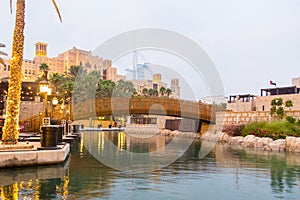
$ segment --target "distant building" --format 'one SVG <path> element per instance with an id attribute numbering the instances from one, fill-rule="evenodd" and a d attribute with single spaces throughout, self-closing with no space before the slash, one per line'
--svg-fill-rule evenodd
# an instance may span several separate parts
<path id="1" fill-rule="evenodd" d="M 240 94 L 238 95 L 230 95 L 227 104 L 227 110 L 231 110 L 236 112 L 247 111 L 252 111 L 256 110 L 256 106 L 255 101 L 256 96 L 251 94 Z"/>
<path id="2" fill-rule="evenodd" d="M 295 87 L 300 88 L 300 77 L 296 77 L 298 78 L 292 78 L 292 86 L 297 86 Z"/>
<path id="3" fill-rule="evenodd" d="M 270 111 L 271 107 L 271 101 L 275 98 L 282 98 L 284 102 L 288 100 L 290 100 L 294 102 L 293 107 L 290 108 L 290 110 L 300 110 L 300 87 L 298 87 L 300 79 L 300 78 L 293 78 L 292 80 L 293 86 L 281 87 L 264 88 L 260 90 L 261 92 L 261 96 L 256 96 L 248 94 L 246 95 L 232 95 L 229 97 L 229 101 L 227 103 L 227 109 L 230 110 L 238 112 L 243 111 Z"/>
<path id="4" fill-rule="evenodd" d="M 161 82 L 162 80 L 162 75 L 158 73 L 157 73 L 153 75 L 153 82 Z"/>
<path id="5" fill-rule="evenodd" d="M 215 104 L 219 105 L 223 103 L 227 104 L 226 103 L 227 101 L 226 97 L 219 95 L 221 96 L 210 96 L 203 98 L 200 99 L 201 102 L 209 104 Z"/>
<path id="6" fill-rule="evenodd" d="M 178 98 L 180 98 L 180 90 L 179 79 L 177 78 L 172 78 L 171 81 L 171 85 L 170 89 L 172 90 L 172 95 Z"/>
<path id="7" fill-rule="evenodd" d="M 167 84 L 162 82 L 154 82 L 151 80 L 130 80 L 130 82 L 132 82 L 136 90 L 139 94 L 141 94 L 144 88 L 151 89 L 156 89 L 159 93 L 160 88 L 163 87 L 167 88 Z"/>
<path id="8" fill-rule="evenodd" d="M 50 59 L 47 55 L 47 49 L 48 43 L 38 42 L 35 45 L 35 56 L 32 60 L 24 59 L 22 63 L 22 67 L 23 81 L 34 81 L 40 76 L 40 72 L 39 67 L 42 63 L 46 63 L 49 67 L 48 77 L 49 77 L 54 73 L 58 73 L 60 74 L 67 73 L 71 66 L 78 65 L 82 66 L 89 72 L 95 70 L 99 72 L 103 76 L 107 68 L 111 66 L 111 60 L 105 60 L 97 56 L 93 56 L 91 51 L 87 51 L 78 49 L 74 47 L 66 52 L 60 54 L 56 57 Z M 6 66 L 0 69 L 0 79 L 4 78 L 9 77 L 10 71 L 10 60 L 5 59 L 4 61 Z"/>
<path id="9" fill-rule="evenodd" d="M 106 79 L 108 80 L 112 80 L 114 82 L 118 82 L 120 80 L 124 80 L 124 81 L 126 80 L 126 76 L 121 75 L 117 74 L 117 68 L 113 67 L 108 67 L 106 70 Z"/>
<path id="10" fill-rule="evenodd" d="M 143 81 L 148 80 L 153 80 L 153 73 L 150 68 L 149 65 L 149 63 L 145 63 L 143 64 L 137 64 L 134 69 L 126 69 L 127 73 L 126 76 L 126 80 L 139 80 Z"/>

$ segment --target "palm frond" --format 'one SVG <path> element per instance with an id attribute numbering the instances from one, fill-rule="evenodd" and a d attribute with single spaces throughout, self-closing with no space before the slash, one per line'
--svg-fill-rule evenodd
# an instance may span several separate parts
<path id="1" fill-rule="evenodd" d="M 12 15 L 12 0 L 10 0 L 10 11 Z"/>
<path id="2" fill-rule="evenodd" d="M 60 12 L 56 3 L 55 0 L 52 0 L 52 2 L 59 17 L 61 23 L 62 23 L 62 19 L 60 13 Z"/>
<path id="3" fill-rule="evenodd" d="M 5 66 L 7 65 L 5 64 L 3 59 L 1 57 L 0 60 L 0 64 L 4 65 Z"/>
<path id="4" fill-rule="evenodd" d="M 2 51 L 0 51 L 0 55 L 8 56 L 8 54 Z"/>

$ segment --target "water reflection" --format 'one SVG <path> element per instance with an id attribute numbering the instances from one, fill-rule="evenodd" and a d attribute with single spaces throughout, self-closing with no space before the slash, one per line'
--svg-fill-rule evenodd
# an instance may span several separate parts
<path id="1" fill-rule="evenodd" d="M 174 199 L 196 199 L 200 197 L 204 199 L 224 199 L 228 198 L 235 199 L 297 199 L 300 195 L 300 155 L 268 152 L 260 152 L 249 149 L 233 148 L 225 144 L 217 144 L 214 150 L 204 159 L 199 159 L 198 154 L 201 147 L 200 141 L 194 141 L 176 162 L 167 167 L 149 173 L 137 174 L 130 174 L 122 173 L 106 166 L 92 156 L 82 142 L 71 145 L 71 154 L 68 160 L 60 165 L 54 165 L 0 170 L 0 179 L 1 199 L 67 199 L 90 198 L 129 199 L 153 199 L 157 198 Z M 164 137 L 157 139 L 152 138 L 148 142 L 144 139 L 130 138 L 125 133 L 117 132 L 94 133 L 92 138 L 94 146 L 94 151 L 101 153 L 107 144 L 107 139 L 120 148 L 120 153 L 127 150 L 137 152 L 151 152 L 162 149 L 171 142 L 172 138 Z"/>
<path id="2" fill-rule="evenodd" d="M 38 166 L 21 168 L 7 169 L 0 169 L 0 186 L 1 194 L 0 192 L 1 199 L 13 200 L 18 199 L 52 199 L 58 197 L 62 199 L 66 198 L 68 194 L 68 185 L 69 157 L 63 164 L 47 166 Z"/>

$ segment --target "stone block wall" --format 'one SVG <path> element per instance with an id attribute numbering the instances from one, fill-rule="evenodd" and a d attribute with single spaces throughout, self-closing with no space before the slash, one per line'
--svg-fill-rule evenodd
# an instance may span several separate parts
<path id="1" fill-rule="evenodd" d="M 239 124 L 244 124 L 249 123 L 255 121 L 268 121 L 275 120 L 271 116 L 269 111 L 253 111 L 237 112 L 229 111 L 225 111 L 223 112 L 216 112 L 216 124 L 219 125 Z M 300 110 L 289 110 L 291 111 L 286 111 L 286 116 L 291 116 L 298 119 L 300 118 Z"/>

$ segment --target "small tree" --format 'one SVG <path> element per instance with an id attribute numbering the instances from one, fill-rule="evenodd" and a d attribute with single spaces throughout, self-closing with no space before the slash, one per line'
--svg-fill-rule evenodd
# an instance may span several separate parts
<path id="1" fill-rule="evenodd" d="M 285 114 L 284 107 L 282 106 L 286 106 L 285 107 L 290 109 L 293 105 L 293 102 L 291 100 L 287 100 L 284 105 L 282 98 L 274 98 L 271 102 L 271 107 L 270 112 L 271 116 L 274 116 L 281 120 L 284 118 Z"/>
<path id="2" fill-rule="evenodd" d="M 173 91 L 169 88 L 167 88 L 166 91 L 167 96 L 169 97 L 172 92 Z"/>
<path id="3" fill-rule="evenodd" d="M 274 98 L 271 102 L 271 107 L 270 112 L 271 116 L 274 116 L 278 118 L 279 119 L 283 119 L 284 115 L 283 102 L 282 98 Z"/>
<path id="4" fill-rule="evenodd" d="M 286 107 L 290 110 L 291 107 L 293 107 L 293 101 L 291 100 L 287 100 L 285 103 L 285 107 Z"/>
<path id="5" fill-rule="evenodd" d="M 143 88 L 142 92 L 143 96 L 147 96 L 148 94 L 148 89 L 147 88 Z"/>
<path id="6" fill-rule="evenodd" d="M 161 88 L 160 86 L 159 92 L 161 96 L 164 96 L 166 92 L 166 88 L 162 86 Z"/>

